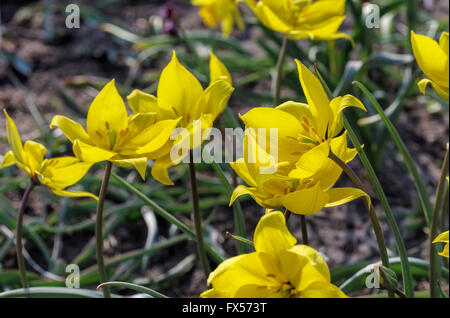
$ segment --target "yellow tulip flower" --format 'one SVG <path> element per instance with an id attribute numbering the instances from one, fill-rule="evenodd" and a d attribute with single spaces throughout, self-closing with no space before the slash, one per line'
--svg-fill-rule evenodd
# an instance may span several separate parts
<path id="1" fill-rule="evenodd" d="M 86 162 L 100 162 L 106 160 L 123 167 L 134 166 L 144 180 L 147 162 L 150 158 L 145 154 L 138 154 L 137 149 L 145 145 L 147 150 L 155 155 L 165 144 L 178 123 L 179 119 L 175 119 L 157 121 L 157 114 L 151 112 L 128 115 L 125 105 L 115 86 L 114 79 L 101 90 L 90 106 L 86 123 L 87 131 L 78 123 L 64 116 L 58 115 L 53 118 L 50 127 L 58 127 L 73 144 L 73 150 L 77 158 Z"/>
<path id="2" fill-rule="evenodd" d="M 232 86 L 231 77 L 227 69 L 215 55 L 211 52 L 210 63 L 210 85 L 204 90 L 199 82 L 178 60 L 174 51 L 171 61 L 162 72 L 157 91 L 157 97 L 135 89 L 127 98 L 131 109 L 137 115 L 149 112 L 156 113 L 157 120 L 177 119 L 178 127 L 186 129 L 190 137 L 189 149 L 196 149 L 206 139 L 215 119 L 223 112 L 234 89 Z M 188 154 L 181 154 L 176 162 L 172 161 L 170 154 L 172 148 L 181 140 L 169 140 L 157 154 L 153 153 L 153 149 L 147 145 L 140 147 L 137 152 L 144 154 L 150 154 L 155 160 L 152 170 L 152 176 L 161 183 L 168 185 L 174 185 L 168 175 L 168 168 L 181 162 Z M 200 136 L 200 140 L 194 140 L 194 135 Z"/>
<path id="3" fill-rule="evenodd" d="M 240 30 L 242 30 L 245 28 L 244 23 L 240 14 L 237 4 L 237 0 L 191 0 L 192 5 L 196 6 L 200 6 L 199 13 L 200 16 L 206 25 L 211 28 L 216 28 L 221 22 L 222 33 L 224 37 L 228 37 L 234 29 L 235 22 Z"/>
<path id="4" fill-rule="evenodd" d="M 4 109 L 4 113 L 7 119 L 6 125 L 8 142 L 12 150 L 6 153 L 1 163 L 0 168 L 7 167 L 16 164 L 20 169 L 31 177 L 34 182 L 47 186 L 55 195 L 74 197 L 91 197 L 97 199 L 96 195 L 86 192 L 71 192 L 64 189 L 78 182 L 88 171 L 93 163 L 81 162 L 76 157 L 59 157 L 48 159 L 44 158 L 47 149 L 39 143 L 32 141 L 26 141 L 23 145 L 17 128 L 14 122 Z"/>
<path id="5" fill-rule="evenodd" d="M 309 38 L 313 40 L 334 40 L 338 38 L 352 39 L 346 34 L 338 31 L 345 18 L 345 0 L 319 0 L 315 1 L 311 0 L 244 0 L 254 12 L 260 21 L 267 27 L 273 30 L 287 35 L 292 39 L 300 39 Z"/>
<path id="6" fill-rule="evenodd" d="M 431 84 L 434 89 L 439 96 L 446 100 L 449 100 L 449 32 L 443 32 L 440 38 L 439 43 L 426 36 L 417 34 L 411 31 L 411 42 L 414 55 L 420 68 L 428 78 L 426 78 L 421 80 L 418 84 L 420 90 L 424 95 L 428 84 Z"/>
<path id="7" fill-rule="evenodd" d="M 444 249 L 439 255 L 449 258 L 449 231 L 446 231 L 437 236 L 434 240 L 433 243 L 437 243 L 439 242 L 446 243 L 444 247 Z"/>
<path id="8" fill-rule="evenodd" d="M 317 251 L 307 245 L 295 245 L 297 241 L 291 234 L 287 228 L 283 214 L 278 211 L 263 216 L 255 229 L 254 238 L 255 252 L 234 257 L 226 260 L 218 266 L 216 270 L 211 273 L 208 279 L 208 284 L 213 288 L 202 293 L 200 297 L 207 298 L 335 298 L 343 298 L 347 297 L 341 290 L 330 282 L 330 274 L 327 264 Z"/>
<path id="9" fill-rule="evenodd" d="M 314 214 L 324 207 L 329 207 L 343 204 L 362 196 L 367 196 L 364 192 L 355 188 L 332 188 L 342 173 L 342 169 L 332 160 L 328 158 L 330 151 L 346 163 L 352 160 L 357 154 L 356 150 L 347 148 L 346 132 L 338 136 L 343 128 L 343 109 L 352 106 L 365 110 L 363 104 L 356 98 L 350 95 L 335 98 L 329 102 L 321 83 L 304 65 L 297 61 L 300 81 L 308 103 L 287 102 L 275 108 L 258 107 L 241 116 L 246 128 L 255 131 L 255 137 L 247 133 L 244 140 L 244 157 L 231 164 L 232 168 L 250 187 L 240 185 L 233 192 L 231 203 L 241 195 L 249 194 L 263 207 L 277 209 L 284 207 L 296 214 Z M 267 131 L 272 128 L 278 129 L 276 161 L 271 154 L 270 143 L 273 138 L 268 131 L 265 138 L 259 137 L 258 130 Z M 262 147 L 262 143 L 269 146 L 267 150 Z M 269 167 L 273 173 L 265 173 Z"/>

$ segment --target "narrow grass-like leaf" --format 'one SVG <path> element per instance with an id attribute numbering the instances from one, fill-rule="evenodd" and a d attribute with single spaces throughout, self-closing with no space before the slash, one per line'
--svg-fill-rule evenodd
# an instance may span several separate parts
<path id="1" fill-rule="evenodd" d="M 129 289 L 142 293 L 152 296 L 154 298 L 168 298 L 168 297 L 152 289 L 142 286 L 135 284 L 124 282 L 113 281 L 111 282 L 106 282 L 98 286 L 97 289 L 101 288 L 104 286 L 120 287 Z"/>
<path id="2" fill-rule="evenodd" d="M 112 176 L 127 189 L 134 194 L 144 202 L 153 208 L 154 212 L 158 213 L 162 217 L 172 224 L 176 226 L 184 233 L 188 235 L 191 239 L 195 239 L 195 232 L 182 222 L 165 210 L 139 190 L 122 178 L 113 172 Z M 216 251 L 207 244 L 204 244 L 205 248 L 212 257 L 213 257 L 216 262 L 221 263 L 223 259 Z"/>

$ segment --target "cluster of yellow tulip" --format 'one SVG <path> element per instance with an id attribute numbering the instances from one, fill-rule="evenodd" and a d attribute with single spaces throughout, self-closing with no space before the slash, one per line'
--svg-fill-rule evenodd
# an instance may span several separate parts
<path id="1" fill-rule="evenodd" d="M 328 266 L 316 250 L 306 245 L 298 245 L 286 226 L 287 221 L 280 209 L 302 215 L 314 214 L 323 208 L 335 206 L 363 197 L 370 203 L 369 195 L 358 187 L 339 188 L 334 186 L 343 172 L 343 166 L 355 158 L 357 151 L 348 147 L 347 133 L 344 128 L 342 111 L 350 106 L 365 110 L 363 103 L 352 95 L 329 98 L 320 79 L 297 59 L 299 79 L 307 104 L 289 101 L 275 107 L 255 107 L 241 117 L 245 127 L 258 133 L 245 135 L 243 157 L 230 164 L 232 168 L 247 184 L 237 186 L 231 196 L 230 205 L 240 196 L 248 194 L 261 206 L 267 209 L 254 231 L 255 252 L 227 259 L 210 274 L 207 283 L 213 287 L 200 296 L 205 297 L 347 297 L 340 289 L 331 283 Z M 106 161 L 110 170 L 112 164 L 124 167 L 134 167 L 144 180 L 148 161 L 154 161 L 151 173 L 154 179 L 166 185 L 173 185 L 167 169 L 180 163 L 172 160 L 169 152 L 180 141 L 171 139 L 173 129 L 186 128 L 191 138 L 196 132 L 194 121 L 201 121 L 201 134 L 211 128 L 216 118 L 223 112 L 234 89 L 230 74 L 222 62 L 212 52 L 210 56 L 210 84 L 205 90 L 200 83 L 178 60 L 175 51 L 170 62 L 161 74 L 156 97 L 135 89 L 127 98 L 131 112 L 130 116 L 112 80 L 99 93 L 90 106 L 86 121 L 86 128 L 65 116 L 54 116 L 50 128 L 59 128 L 72 143 L 74 156 L 45 159 L 46 147 L 33 141 L 22 142 L 15 124 L 5 111 L 7 119 L 7 137 L 12 150 L 4 156 L 1 168 L 15 164 L 30 177 L 33 185 L 44 185 L 57 195 L 78 197 L 87 196 L 100 200 L 97 212 L 101 212 L 109 175 L 106 175 L 99 197 L 89 193 L 69 191 L 65 189 L 78 182 L 88 171 L 93 164 Z M 290 39 L 331 40 L 350 37 L 338 30 L 344 20 L 345 0 L 243 0 L 265 26 L 286 35 Z M 418 84 L 423 94 L 429 82 L 440 96 L 448 100 L 449 92 L 449 48 L 448 33 L 444 33 L 438 43 L 427 37 L 412 33 L 412 45 L 418 64 L 427 77 Z M 235 0 L 192 0 L 192 4 L 200 6 L 199 13 L 206 25 L 214 27 L 221 23 L 224 36 L 229 36 L 235 23 L 242 29 L 244 25 Z M 260 131 L 277 128 L 277 161 L 265 145 L 270 144 L 270 134 L 260 137 Z M 447 243 L 441 255 L 448 257 L 448 230 L 434 241 Z M 205 139 L 199 141 L 191 140 L 190 149 L 198 148 Z M 102 256 L 98 254 L 100 272 Z M 272 173 L 265 173 L 269 167 Z"/>

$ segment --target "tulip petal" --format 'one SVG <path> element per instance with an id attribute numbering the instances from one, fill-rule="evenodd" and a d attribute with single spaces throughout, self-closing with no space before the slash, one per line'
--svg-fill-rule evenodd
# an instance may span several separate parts
<path id="1" fill-rule="evenodd" d="M 227 80 L 219 79 L 211 83 L 209 87 L 203 92 L 198 102 L 195 112 L 190 112 L 192 113 L 191 118 L 196 119 L 202 114 L 211 114 L 214 120 L 223 112 L 225 108 L 234 89 Z"/>
<path id="2" fill-rule="evenodd" d="M 260 21 L 267 27 L 275 31 L 286 34 L 289 32 L 292 26 L 286 23 L 267 5 L 260 1 L 256 5 L 255 9 L 255 13 Z"/>
<path id="3" fill-rule="evenodd" d="M 288 194 L 280 198 L 282 205 L 290 211 L 296 214 L 307 215 L 311 215 L 316 213 L 322 209 L 329 201 L 329 195 L 318 185 L 313 186 L 313 187 L 295 191 Z"/>
<path id="4" fill-rule="evenodd" d="M 42 144 L 32 141 L 26 141 L 24 145 L 24 152 L 26 160 L 26 164 L 29 168 L 30 169 L 32 174 L 34 174 L 40 167 L 44 159 L 45 154 L 47 150 Z"/>
<path id="5" fill-rule="evenodd" d="M 346 95 L 342 97 L 340 96 L 333 99 L 330 103 L 331 112 L 330 115 L 328 132 L 327 137 L 330 138 L 334 137 L 342 131 L 343 127 L 343 118 L 342 111 L 346 108 L 351 107 L 355 107 L 360 109 L 366 112 L 366 109 L 362 102 L 357 98 L 351 95 Z"/>
<path id="6" fill-rule="evenodd" d="M 152 168 L 151 173 L 154 179 L 161 183 L 165 184 L 166 185 L 174 185 L 174 184 L 170 179 L 168 173 L 168 168 L 169 168 L 175 165 L 171 160 L 169 154 L 168 156 L 161 158 L 155 160 Z"/>
<path id="7" fill-rule="evenodd" d="M 445 52 L 448 57 L 449 55 L 449 33 L 447 32 L 443 32 L 441 35 L 439 42 L 439 45 L 444 52 Z"/>
<path id="8" fill-rule="evenodd" d="M 237 198 L 238 198 L 243 195 L 247 195 L 247 194 L 255 198 L 255 194 L 254 193 L 256 189 L 254 188 L 250 188 L 243 185 L 238 185 L 234 190 L 230 199 L 229 207 L 230 206 L 231 206 Z"/>
<path id="9" fill-rule="evenodd" d="M 329 190 L 328 189 L 327 193 L 329 196 L 329 200 L 325 207 L 331 207 L 335 206 L 342 205 L 349 202 L 361 197 L 365 197 L 370 199 L 368 195 L 363 191 L 361 189 L 353 188 L 333 188 Z"/>
<path id="10" fill-rule="evenodd" d="M 81 162 L 75 157 L 68 156 L 66 157 L 62 157 L 52 158 L 48 160 L 47 168 L 42 173 L 44 177 L 48 177 L 49 181 L 50 182 L 46 184 L 50 187 L 61 189 L 68 187 L 76 183 L 84 177 L 94 163 L 85 162 Z"/>
<path id="11" fill-rule="evenodd" d="M 49 188 L 53 193 L 59 196 L 70 197 L 88 197 L 98 200 L 98 197 L 95 195 L 88 192 L 82 192 L 63 190 L 61 189 Z"/>
<path id="12" fill-rule="evenodd" d="M 256 252 L 262 252 L 273 255 L 277 255 L 280 251 L 288 249 L 294 246 L 297 241 L 288 230 L 284 215 L 278 211 L 276 212 L 270 213 L 263 216 L 256 227 L 254 234 L 254 244 Z"/>
<path id="13" fill-rule="evenodd" d="M 330 283 L 331 284 L 325 284 L 321 286 L 316 286 L 315 288 L 317 289 L 309 289 L 301 292 L 300 294 L 302 298 L 348 298 L 348 296 L 341 290 L 336 286 Z"/>
<path id="14" fill-rule="evenodd" d="M 57 115 L 53 117 L 50 126 L 51 130 L 55 127 L 59 128 L 68 139 L 73 143 L 76 138 L 84 142 L 89 142 L 89 136 L 83 127 L 78 123 L 64 116 Z"/>
<path id="15" fill-rule="evenodd" d="M 257 186 L 256 181 L 250 173 L 246 163 L 245 164 L 244 158 L 240 158 L 235 161 L 236 162 L 231 162 L 229 163 L 231 167 L 239 176 L 241 178 L 249 185 L 252 187 L 256 188 Z"/>
<path id="16" fill-rule="evenodd" d="M 439 86 L 447 88 L 449 87 L 449 59 L 448 55 L 440 46 L 437 42 L 427 36 L 416 34 L 411 30 L 411 41 L 414 55 L 420 68 L 428 78 L 429 78 Z"/>
<path id="17" fill-rule="evenodd" d="M 228 70 L 222 62 L 217 58 L 215 54 L 211 51 L 210 54 L 210 61 L 209 65 L 210 71 L 210 83 L 212 83 L 217 80 L 221 79 L 226 81 L 227 82 L 231 85 L 232 85 L 232 79 L 230 74 Z"/>
<path id="18" fill-rule="evenodd" d="M 127 128 L 127 119 L 128 117 L 125 105 L 115 86 L 115 81 L 111 80 L 99 93 L 91 104 L 88 112 L 86 125 L 88 134 L 95 144 L 107 148 L 112 148 L 110 144 L 109 137 L 112 133 L 118 134 Z"/>
<path id="19" fill-rule="evenodd" d="M 99 162 L 103 161 L 108 160 L 115 156 L 117 154 L 114 152 L 108 151 L 104 149 L 87 144 L 79 140 L 75 140 L 73 144 L 73 151 L 75 155 L 80 161 L 91 162 Z"/>
<path id="20" fill-rule="evenodd" d="M 241 117 L 246 127 L 246 138 L 251 131 L 253 131 L 259 147 L 261 147 L 263 152 L 270 153 L 270 145 L 277 146 L 277 153 L 279 161 L 291 161 L 295 162 L 298 157 L 300 152 L 304 151 L 304 146 L 297 141 L 297 137 L 304 131 L 299 121 L 292 115 L 280 109 L 276 109 L 267 107 L 256 107 L 251 110 Z M 245 151 L 254 152 L 256 151 L 244 146 L 245 159 L 248 160 L 248 155 Z M 277 136 L 275 136 L 271 133 L 271 129 L 277 129 Z M 265 140 L 259 137 L 260 133 L 265 133 L 266 137 Z M 265 145 L 260 143 L 265 142 Z"/>
<path id="21" fill-rule="evenodd" d="M 12 151 L 8 151 L 4 156 L 2 162 L 0 166 L 0 168 L 4 168 L 12 165 L 16 163 L 16 160 Z"/>
<path id="22" fill-rule="evenodd" d="M 7 120 L 6 125 L 7 136 L 8 142 L 16 159 L 16 161 L 23 163 L 24 163 L 25 157 L 24 159 L 24 154 L 22 142 L 20 136 L 20 135 L 14 122 L 9 116 L 5 109 L 3 110 Z"/>
<path id="23" fill-rule="evenodd" d="M 137 89 L 134 89 L 131 94 L 127 96 L 128 103 L 133 113 L 146 113 L 148 112 L 159 113 L 159 110 L 157 98 L 154 96 Z"/>
<path id="24" fill-rule="evenodd" d="M 294 253 L 301 256 L 306 257 L 311 265 L 315 267 L 322 276 L 329 282 L 331 278 L 330 273 L 328 266 L 322 256 L 314 249 L 306 245 L 296 245 L 285 252 L 290 253 Z M 289 265 L 288 263 L 285 265 Z"/>
<path id="25" fill-rule="evenodd" d="M 159 107 L 175 113 L 176 117 L 182 116 L 186 117 L 194 110 L 203 91 L 202 87 L 199 82 L 178 60 L 174 50 L 171 61 L 162 72 L 157 90 L 157 94 Z"/>
<path id="26" fill-rule="evenodd" d="M 215 271 L 211 273 L 208 282 L 215 289 L 220 290 L 227 298 L 236 296 L 237 291 L 243 286 L 248 285 L 254 285 L 270 287 L 275 287 L 280 284 L 276 279 L 269 276 L 261 262 L 257 252 L 247 254 L 230 258 L 221 263 Z"/>
<path id="27" fill-rule="evenodd" d="M 163 120 L 158 122 L 147 129 L 140 135 L 136 137 L 137 139 L 133 140 L 132 143 L 138 145 L 143 144 L 141 140 L 145 138 L 144 140 L 150 140 L 148 142 L 138 149 L 137 153 L 140 154 L 153 153 L 160 149 L 166 144 L 177 125 L 180 119 L 174 120 Z"/>
<path id="28" fill-rule="evenodd" d="M 441 242 L 446 243 L 450 242 L 449 241 L 449 231 L 445 231 L 447 232 L 444 232 L 438 235 L 433 241 L 433 243 Z"/>
<path id="29" fill-rule="evenodd" d="M 145 176 L 147 165 L 147 161 L 148 161 L 146 157 L 141 157 L 139 158 L 118 159 L 111 160 L 111 162 L 119 166 L 124 167 L 130 167 L 132 166 L 136 168 L 136 169 L 139 173 L 143 181 L 144 179 L 145 181 Z"/>
<path id="30" fill-rule="evenodd" d="M 315 174 L 329 161 L 328 157 L 330 150 L 330 146 L 328 142 L 324 142 L 308 151 L 300 157 L 296 164 L 296 168 L 289 173 L 289 177 L 302 179 L 305 178 L 309 178 Z"/>
<path id="31" fill-rule="evenodd" d="M 308 102 L 312 116 L 315 118 L 316 127 L 321 138 L 325 139 L 327 128 L 329 123 L 330 113 L 330 108 L 328 98 L 323 87 L 320 82 L 307 67 L 300 62 L 301 61 L 296 60 L 297 65 L 301 84 L 304 93 Z"/>

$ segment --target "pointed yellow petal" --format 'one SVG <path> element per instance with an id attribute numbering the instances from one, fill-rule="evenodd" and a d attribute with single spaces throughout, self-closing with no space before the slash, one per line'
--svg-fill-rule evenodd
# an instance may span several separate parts
<path id="1" fill-rule="evenodd" d="M 368 195 L 363 191 L 359 189 L 355 188 L 333 188 L 329 190 L 328 189 L 327 193 L 329 196 L 329 200 L 325 207 L 331 207 L 335 206 L 342 205 L 349 202 L 361 197 L 365 197 L 370 199 Z"/>
<path id="2" fill-rule="evenodd" d="M 136 168 L 136 169 L 139 173 L 142 179 L 145 180 L 145 174 L 147 166 L 147 158 L 143 157 L 139 158 L 135 158 L 123 159 L 111 160 L 111 162 L 119 166 L 124 167 L 128 167 L 132 166 Z"/>
<path id="3" fill-rule="evenodd" d="M 4 156 L 2 162 L 0 166 L 0 168 L 4 168 L 12 165 L 16 163 L 16 160 L 12 151 L 8 151 Z"/>
<path id="4" fill-rule="evenodd" d="M 224 110 L 234 89 L 228 82 L 222 79 L 219 79 L 211 83 L 211 84 L 202 94 L 198 102 L 196 109 L 191 118 L 197 119 L 200 114 L 211 114 L 215 120 Z"/>
<path id="5" fill-rule="evenodd" d="M 137 89 L 134 89 L 131 94 L 127 96 L 128 103 L 131 109 L 135 113 L 143 113 L 150 112 L 159 113 L 158 103 L 156 97 L 150 94 L 148 94 Z"/>
<path id="6" fill-rule="evenodd" d="M 121 133 L 117 135 L 113 151 L 123 154 L 132 155 L 136 153 L 137 148 L 142 146 L 150 140 L 154 136 L 147 136 L 149 131 L 156 120 L 157 114 L 150 112 L 140 113 L 133 114 L 128 117 L 128 126 L 125 132 Z"/>
<path id="7" fill-rule="evenodd" d="M 6 126 L 7 136 L 8 142 L 16 159 L 16 161 L 23 163 L 24 163 L 25 158 L 24 157 L 22 141 L 21 140 L 20 135 L 14 122 L 9 116 L 5 109 L 4 108 L 4 113 L 7 119 Z"/>
<path id="8" fill-rule="evenodd" d="M 304 147 L 297 141 L 297 137 L 304 131 L 299 121 L 292 115 L 280 109 L 276 109 L 267 107 L 255 107 L 240 118 L 245 122 L 246 129 L 252 129 L 255 134 L 254 138 L 258 145 L 268 153 L 270 153 L 271 140 L 273 145 L 278 147 L 278 159 L 280 162 L 284 161 L 295 162 L 298 157 L 300 152 L 304 150 Z M 271 128 L 277 129 L 278 136 L 274 136 L 271 132 Z M 265 133 L 266 139 L 259 137 L 259 129 L 262 129 L 260 133 Z M 249 149 L 250 152 L 255 152 L 255 149 L 251 150 Z M 265 141 L 265 145 L 260 144 Z M 247 154 L 245 154 L 247 160 Z"/>
<path id="9" fill-rule="evenodd" d="M 240 158 L 234 162 L 230 162 L 231 167 L 239 176 L 241 178 L 249 185 L 252 187 L 257 187 L 256 181 L 250 173 L 246 163 L 245 164 L 244 158 Z"/>
<path id="10" fill-rule="evenodd" d="M 295 191 L 290 193 L 286 195 L 281 198 L 281 202 L 285 208 L 292 212 L 296 214 L 307 215 L 315 214 L 323 208 L 329 201 L 329 195 L 318 185 L 313 186 L 313 187 Z"/>
<path id="11" fill-rule="evenodd" d="M 114 152 L 108 151 L 104 149 L 87 144 L 79 140 L 75 140 L 73 147 L 73 151 L 75 155 L 80 161 L 91 162 L 99 162 L 103 161 L 108 160 L 115 156 L 117 154 Z"/>
<path id="12" fill-rule="evenodd" d="M 78 123 L 64 116 L 58 115 L 53 117 L 50 126 L 51 130 L 55 127 L 59 128 L 69 140 L 73 143 L 75 139 L 79 139 L 84 142 L 88 142 L 89 136 L 83 127 Z"/>
<path id="13" fill-rule="evenodd" d="M 317 78 L 307 67 L 303 65 L 300 61 L 296 60 L 297 65 L 301 84 L 302 88 L 307 100 L 310 107 L 311 114 L 315 119 L 319 135 L 324 140 L 329 122 L 330 114 L 330 108 L 328 98 L 323 87 L 320 82 Z"/>
<path id="14" fill-rule="evenodd" d="M 247 195 L 247 194 L 253 197 L 254 198 L 255 196 L 254 191 L 255 193 L 255 189 L 254 188 L 250 188 L 243 185 L 238 185 L 234 190 L 231 197 L 229 205 L 230 206 L 233 204 L 236 199 L 243 195 Z"/>
<path id="15" fill-rule="evenodd" d="M 328 138 L 337 136 L 342 130 L 343 128 L 343 118 L 342 111 L 346 108 L 351 107 L 355 107 L 360 109 L 366 112 L 366 109 L 362 102 L 357 98 L 351 95 L 344 95 L 346 96 L 334 98 L 330 103 L 330 107 L 331 109 L 329 122 L 330 122 L 328 130 Z"/>
<path id="16" fill-rule="evenodd" d="M 157 91 L 158 103 L 160 107 L 174 112 L 177 117 L 189 114 L 196 113 L 196 106 L 203 91 L 202 87 L 199 82 L 178 60 L 174 50 L 171 61 L 162 72 Z"/>
<path id="17" fill-rule="evenodd" d="M 93 164 L 88 162 L 81 162 L 75 157 L 68 156 L 66 157 L 61 157 L 53 158 L 49 159 L 45 171 L 42 172 L 45 177 L 49 177 L 50 181 L 49 186 L 56 188 L 63 189 L 72 185 L 76 183 L 84 177 Z"/>
<path id="18" fill-rule="evenodd" d="M 309 261 L 325 279 L 329 282 L 331 278 L 330 273 L 328 266 L 322 256 L 314 249 L 306 245 L 295 245 L 286 252 L 293 253 L 306 257 Z"/>
<path id="19" fill-rule="evenodd" d="M 260 21 L 267 27 L 275 31 L 286 34 L 292 29 L 292 26 L 288 24 L 273 11 L 269 6 L 264 4 L 264 2 L 259 1 L 256 5 L 255 9 L 255 13 Z"/>
<path id="20" fill-rule="evenodd" d="M 439 45 L 444 52 L 445 52 L 448 57 L 449 53 L 449 33 L 447 32 L 443 32 L 441 35 L 439 42 Z"/>
<path id="21" fill-rule="evenodd" d="M 88 197 L 98 200 L 98 197 L 95 195 L 88 192 L 81 192 L 71 191 L 59 189 L 51 188 L 49 187 L 50 190 L 55 194 L 59 196 L 70 197 Z"/>
<path id="22" fill-rule="evenodd" d="M 254 237 L 255 251 L 276 255 L 282 250 L 288 249 L 294 246 L 297 241 L 289 231 L 286 225 L 284 214 L 278 211 L 264 215 L 260 220 L 255 230 Z"/>
<path id="23" fill-rule="evenodd" d="M 242 255 L 230 258 L 221 263 L 216 270 L 212 272 L 207 282 L 215 289 L 218 290 L 228 298 L 231 297 L 236 297 L 236 293 L 242 286 L 249 285 L 258 285 L 264 287 L 274 287 L 280 284 L 275 278 L 271 277 L 264 267 L 259 257 L 259 253 L 254 252 L 249 254 Z"/>
<path id="24" fill-rule="evenodd" d="M 146 137 L 145 138 L 148 142 L 138 149 L 137 153 L 140 154 L 153 153 L 154 157 L 159 157 L 157 151 L 164 146 L 169 139 L 173 131 L 177 126 L 180 120 L 179 118 L 175 120 L 166 120 L 160 121 L 150 127 L 150 128 L 146 130 L 145 134 L 146 135 L 138 138 Z M 141 141 L 139 144 L 143 144 Z"/>
<path id="25" fill-rule="evenodd" d="M 26 141 L 24 145 L 24 151 L 26 164 L 30 169 L 32 174 L 39 169 L 44 159 L 45 154 L 47 150 L 44 146 L 39 143 L 32 141 Z"/>
<path id="26" fill-rule="evenodd" d="M 438 235 L 433 241 L 433 243 L 441 242 L 446 243 L 450 242 L 449 241 L 449 231 L 445 231 L 447 232 L 444 232 Z"/>
<path id="27" fill-rule="evenodd" d="M 118 134 L 127 128 L 127 119 L 128 117 L 125 105 L 115 86 L 115 81 L 111 80 L 99 93 L 91 104 L 88 112 L 86 125 L 89 136 L 98 145 L 107 148 L 110 146 L 109 137 L 112 134 Z"/>
<path id="28" fill-rule="evenodd" d="M 296 168 L 289 173 L 289 177 L 302 179 L 305 178 L 309 178 L 312 176 L 328 162 L 328 157 L 330 149 L 330 146 L 328 142 L 324 142 L 319 145 L 313 148 L 304 154 L 299 159 L 296 164 Z"/>
<path id="29" fill-rule="evenodd" d="M 209 63 L 210 71 L 210 83 L 212 83 L 217 80 L 221 79 L 227 81 L 231 86 L 232 84 L 232 79 L 230 74 L 228 70 L 222 62 L 217 58 L 215 54 L 211 51 L 210 54 L 210 65 Z"/>
<path id="30" fill-rule="evenodd" d="M 447 88 L 449 87 L 449 58 L 445 51 L 441 48 L 437 42 L 427 36 L 416 34 L 412 31 L 411 34 L 411 41 L 414 55 L 420 68 L 425 74 L 429 78 L 439 86 Z"/>
<path id="31" fill-rule="evenodd" d="M 174 163 L 170 160 L 170 156 L 165 156 L 167 157 L 160 158 L 154 161 L 154 163 L 151 172 L 152 175 L 155 180 L 166 185 L 174 185 L 174 184 L 170 179 L 168 173 L 168 168 L 174 165 Z"/>

